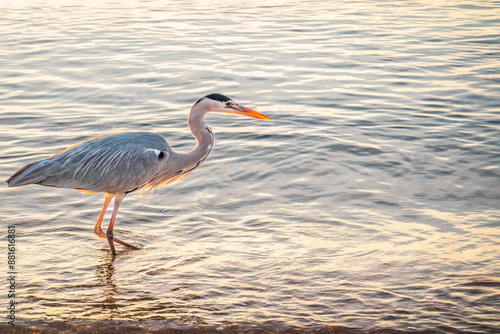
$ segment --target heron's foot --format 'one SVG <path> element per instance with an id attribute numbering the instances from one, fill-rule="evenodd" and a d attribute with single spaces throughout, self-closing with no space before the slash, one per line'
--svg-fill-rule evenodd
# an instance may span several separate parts
<path id="1" fill-rule="evenodd" d="M 123 241 L 112 236 L 112 240 L 115 242 L 120 244 L 126 247 L 136 250 L 140 250 L 140 248 Z M 97 229 L 99 230 L 94 229 L 94 231 L 99 237 L 103 238 L 108 239 L 108 237 L 106 233 L 105 234 L 101 228 Z M 111 245 L 110 248 L 112 248 Z M 108 242 L 109 244 L 109 239 Z"/>
<path id="2" fill-rule="evenodd" d="M 136 250 L 140 250 L 140 248 L 136 246 L 135 246 L 123 241 L 116 238 L 113 238 L 114 241 L 126 247 Z"/>

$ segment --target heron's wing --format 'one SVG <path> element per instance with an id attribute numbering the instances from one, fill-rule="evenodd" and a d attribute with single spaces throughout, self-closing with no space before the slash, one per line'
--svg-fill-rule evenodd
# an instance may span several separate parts
<path id="1" fill-rule="evenodd" d="M 168 161 L 172 151 L 163 137 L 150 133 L 122 133 L 120 134 L 98 137 L 71 147 L 47 159 L 30 164 L 21 169 L 8 180 L 9 186 L 16 186 L 33 183 L 50 186 L 79 189 L 94 192 L 130 192 L 142 187 L 154 176 L 160 166 Z"/>

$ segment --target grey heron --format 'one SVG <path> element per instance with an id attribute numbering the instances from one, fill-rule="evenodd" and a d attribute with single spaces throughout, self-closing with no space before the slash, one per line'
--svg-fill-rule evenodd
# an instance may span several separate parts
<path id="1" fill-rule="evenodd" d="M 114 237 L 113 230 L 119 206 L 127 194 L 136 191 L 151 191 L 158 187 L 177 181 L 185 177 L 202 163 L 211 151 L 214 140 L 212 130 L 204 123 L 204 116 L 210 112 L 242 115 L 267 120 L 272 119 L 262 114 L 237 103 L 225 95 L 214 93 L 201 98 L 192 106 L 188 119 L 189 127 L 197 142 L 195 148 L 186 153 L 177 153 L 172 150 L 165 139 L 157 134 L 145 132 L 133 132 L 103 135 L 74 145 L 45 159 L 30 163 L 19 169 L 6 181 L 9 187 L 15 187 L 32 184 L 62 188 L 77 189 L 87 193 L 104 193 L 105 197 L 103 206 L 93 231 L 100 237 L 107 239 L 112 256 L 116 255 L 114 242 L 135 249 L 139 248 Z M 114 196 L 114 208 L 106 234 L 100 227 L 106 211 Z"/>

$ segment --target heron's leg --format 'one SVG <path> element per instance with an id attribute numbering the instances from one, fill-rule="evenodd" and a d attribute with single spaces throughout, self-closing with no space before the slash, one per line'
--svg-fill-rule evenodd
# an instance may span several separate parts
<path id="1" fill-rule="evenodd" d="M 114 194 L 108 193 L 106 193 L 104 202 L 102 210 L 94 228 L 94 233 L 96 233 L 99 237 L 104 238 L 106 238 L 106 234 L 102 231 L 101 226 L 102 221 L 108 207 L 111 201 L 114 196 Z"/>
<path id="2" fill-rule="evenodd" d="M 108 242 L 110 246 L 111 251 L 113 255 L 116 255 L 115 249 L 113 241 L 114 241 L 124 246 L 137 250 L 140 249 L 137 247 L 132 245 L 113 237 L 113 229 L 115 220 L 117 215 L 118 209 L 126 194 L 124 193 L 117 193 L 115 195 L 114 208 L 109 226 L 108 226 L 106 234 Z"/>
<path id="3" fill-rule="evenodd" d="M 102 221 L 104 216 L 111 201 L 114 196 L 114 194 L 108 193 L 106 193 L 106 195 L 102 210 L 94 228 L 94 231 L 99 237 L 108 239 L 107 238 L 107 234 L 102 231 L 101 226 Z M 127 247 L 137 250 L 141 249 L 137 247 L 129 244 L 116 238 L 113 238 L 113 242 L 114 241 Z"/>
<path id="4" fill-rule="evenodd" d="M 107 230 L 106 234 L 108 242 L 112 255 L 116 255 L 116 253 L 113 240 L 113 229 L 119 207 L 125 196 L 125 194 L 123 193 L 116 193 L 115 196 L 114 207 L 111 219 L 109 224 Z"/>

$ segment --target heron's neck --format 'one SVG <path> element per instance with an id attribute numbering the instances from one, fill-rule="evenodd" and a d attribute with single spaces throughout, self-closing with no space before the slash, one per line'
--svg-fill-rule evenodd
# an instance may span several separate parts
<path id="1" fill-rule="evenodd" d="M 187 153 L 189 162 L 198 163 L 198 161 L 203 161 L 211 150 L 214 140 L 212 132 L 208 126 L 204 123 L 204 116 L 208 112 L 199 108 L 199 104 L 196 104 L 191 110 L 188 121 L 189 126 L 191 131 L 193 135 L 196 139 L 197 143 L 196 147 L 191 151 Z"/>

